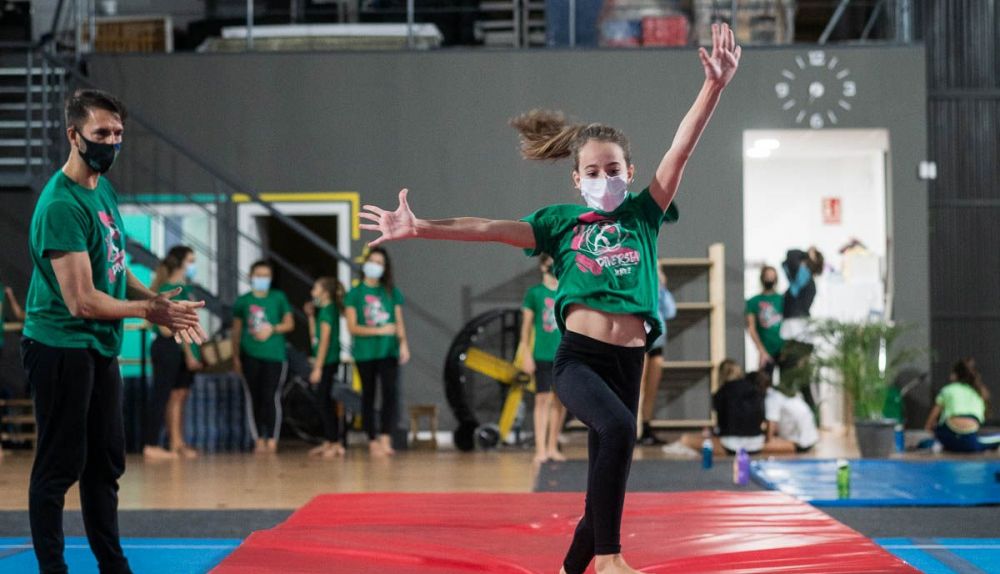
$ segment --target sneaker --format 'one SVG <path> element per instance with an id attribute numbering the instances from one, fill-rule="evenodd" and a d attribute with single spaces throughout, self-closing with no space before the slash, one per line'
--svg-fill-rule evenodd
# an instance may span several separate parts
<path id="1" fill-rule="evenodd" d="M 685 445 L 679 441 L 678 441 L 662 446 L 662 452 L 669 456 L 681 458 L 697 458 L 700 456 L 697 451 Z"/>

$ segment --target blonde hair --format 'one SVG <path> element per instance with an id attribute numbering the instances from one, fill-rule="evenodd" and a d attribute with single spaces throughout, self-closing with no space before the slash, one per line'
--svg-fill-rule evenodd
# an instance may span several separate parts
<path id="1" fill-rule="evenodd" d="M 580 149 L 590 140 L 594 140 L 614 143 L 621 147 L 627 164 L 631 164 L 631 153 L 629 141 L 622 131 L 606 125 L 596 123 L 586 124 L 576 124 L 570 123 L 563 112 L 549 110 L 535 109 L 511 119 L 508 123 L 519 133 L 521 154 L 524 159 L 535 160 L 556 160 L 572 156 L 575 170 L 578 166 Z"/>
<path id="2" fill-rule="evenodd" d="M 744 372 L 742 368 L 735 360 L 729 359 L 724 359 L 719 366 L 719 380 L 721 384 L 730 381 L 744 378 Z"/>

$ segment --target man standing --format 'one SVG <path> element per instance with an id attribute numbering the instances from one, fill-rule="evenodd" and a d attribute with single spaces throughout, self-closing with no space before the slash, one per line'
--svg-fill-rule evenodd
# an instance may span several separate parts
<path id="1" fill-rule="evenodd" d="M 124 471 L 125 451 L 122 405 L 122 383 L 117 359 L 121 346 L 124 317 L 141 318 L 172 329 L 181 340 L 198 342 L 204 338 L 196 310 L 205 303 L 171 302 L 174 291 L 157 295 L 140 284 L 125 264 L 125 239 L 115 191 L 102 175 L 111 167 L 121 146 L 125 109 L 114 96 L 97 90 L 79 90 L 66 100 L 66 134 L 72 148 L 66 164 L 52 176 L 39 197 L 30 226 L 29 247 L 34 267 L 27 300 L 27 313 L 22 342 L 22 359 L 34 401 L 38 435 L 29 493 L 29 512 L 34 549 L 42 573 L 65 573 L 62 513 L 66 491 L 79 480 L 82 513 L 88 539 L 102 574 L 131 573 L 120 544 L 117 520 L 118 479 Z"/>
<path id="2" fill-rule="evenodd" d="M 763 289 L 762 293 L 753 297 L 746 302 L 746 320 L 747 330 L 759 353 L 759 369 L 771 373 L 778 360 L 784 344 L 780 333 L 784 306 L 784 298 L 775 291 L 778 278 L 776 269 L 766 265 L 761 272 L 760 279 Z"/>

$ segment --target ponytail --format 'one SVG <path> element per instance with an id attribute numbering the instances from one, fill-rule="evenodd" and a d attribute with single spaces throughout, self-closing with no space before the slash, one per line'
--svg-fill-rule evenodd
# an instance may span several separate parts
<path id="1" fill-rule="evenodd" d="M 975 364 L 975 359 L 971 357 L 966 357 L 954 364 L 952 368 L 952 373 L 955 377 L 957 382 L 963 383 L 974 388 L 987 405 L 990 403 L 990 394 L 989 390 L 983 382 L 981 375 L 978 371 Z"/>
<path id="2" fill-rule="evenodd" d="M 336 279 L 330 276 L 325 276 L 317 279 L 317 282 L 324 291 L 326 291 L 332 302 L 336 307 L 339 310 L 343 309 L 343 304 L 345 292 L 344 286 Z"/>
<path id="3" fill-rule="evenodd" d="M 508 123 L 519 133 L 521 155 L 524 159 L 535 160 L 556 160 L 572 156 L 574 161 L 574 170 L 578 167 L 579 151 L 590 139 L 618 144 L 622 149 L 627 163 L 631 165 L 630 144 L 624 133 L 615 128 L 600 124 L 573 124 L 568 121 L 564 113 L 556 111 L 536 109 L 511 119 Z"/>

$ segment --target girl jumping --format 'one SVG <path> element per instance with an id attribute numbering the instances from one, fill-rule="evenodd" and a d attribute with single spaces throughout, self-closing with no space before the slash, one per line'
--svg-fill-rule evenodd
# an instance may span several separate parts
<path id="1" fill-rule="evenodd" d="M 589 428 L 589 472 L 585 510 L 563 563 L 564 574 L 582 574 L 594 558 L 598 574 L 630 574 L 638 572 L 627 565 L 621 554 L 620 529 L 624 499 L 636 435 L 636 416 L 645 350 L 663 330 L 657 311 L 657 238 L 661 223 L 678 219 L 677 209 L 672 205 L 685 165 L 739 63 L 741 52 L 728 25 L 713 25 L 713 51 L 698 50 L 706 79 L 648 186 L 637 194 L 627 192 L 635 173 L 628 140 L 620 130 L 600 124 L 570 125 L 560 112 L 533 111 L 510 122 L 520 134 L 522 155 L 527 159 L 546 160 L 573 156 L 572 179 L 587 205 L 552 205 L 515 222 L 468 217 L 438 220 L 417 219 L 410 208 L 405 188 L 399 195 L 399 207 L 392 212 L 367 204 L 360 216 L 368 221 L 361 228 L 382 234 L 370 244 L 413 238 L 503 243 L 522 248 L 533 257 L 545 252 L 554 258 L 553 272 L 559 281 L 555 305 L 557 322 L 564 335 L 554 360 L 554 388 L 560 401 Z"/>

